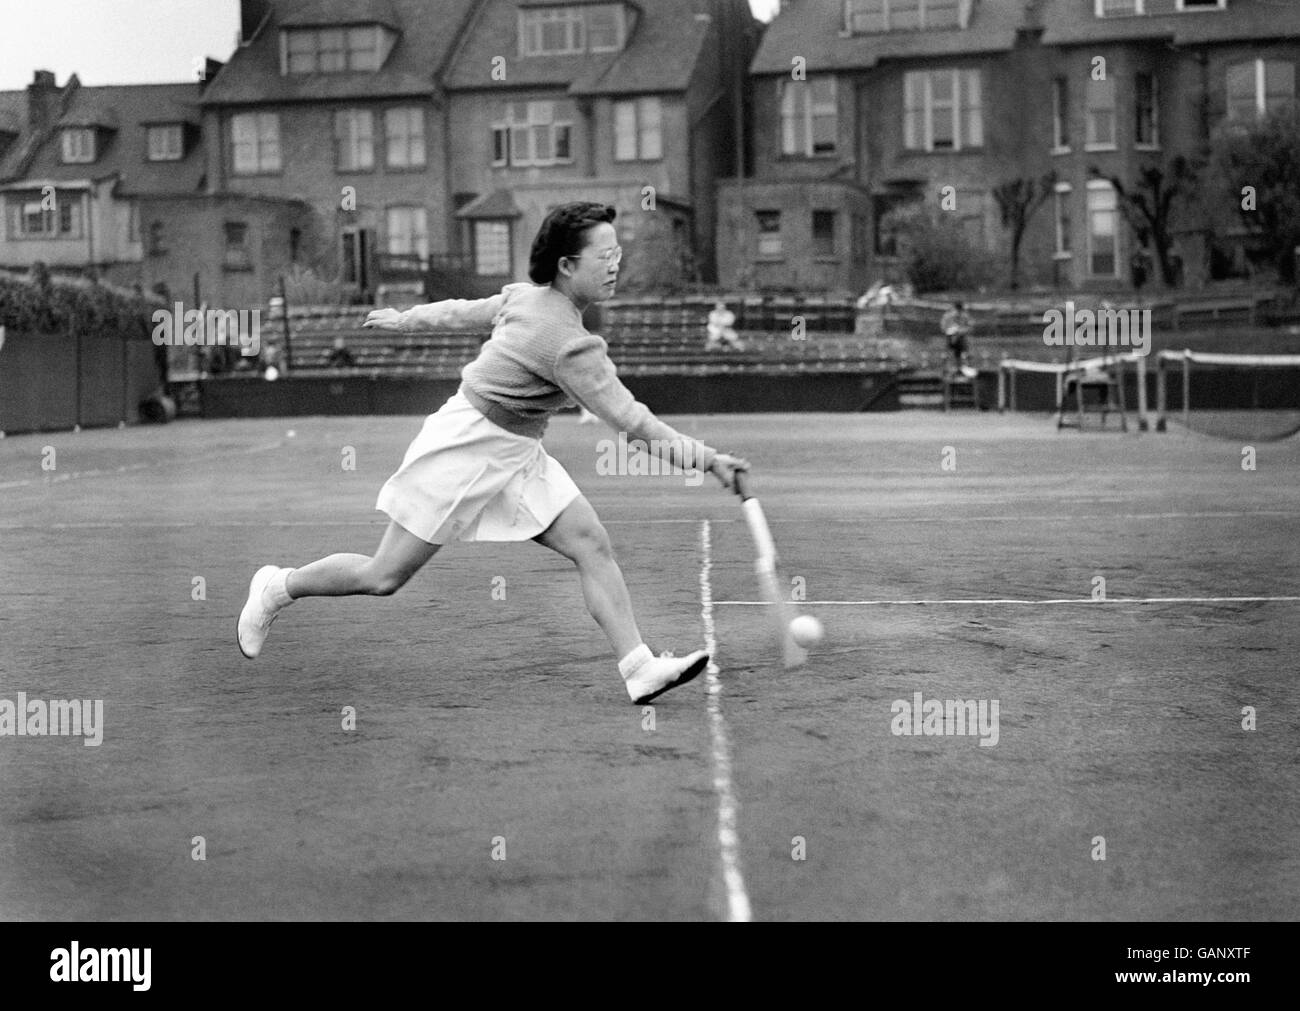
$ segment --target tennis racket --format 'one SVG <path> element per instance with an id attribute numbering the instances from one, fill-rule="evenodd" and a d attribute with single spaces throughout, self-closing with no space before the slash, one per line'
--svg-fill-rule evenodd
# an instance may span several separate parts
<path id="1" fill-rule="evenodd" d="M 770 613 L 775 624 L 785 669 L 801 666 L 807 660 L 807 650 L 797 644 L 791 636 L 790 625 L 795 616 L 795 609 L 780 591 L 777 569 L 777 552 L 761 504 L 748 490 L 748 477 L 744 471 L 736 471 L 734 478 L 734 488 L 740 499 L 757 552 L 755 567 L 760 590 L 770 607 Z"/>

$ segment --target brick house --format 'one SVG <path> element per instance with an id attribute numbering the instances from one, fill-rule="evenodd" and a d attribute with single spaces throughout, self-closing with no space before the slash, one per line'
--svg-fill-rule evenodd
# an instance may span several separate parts
<path id="1" fill-rule="evenodd" d="M 1214 123 L 1229 113 L 1246 115 L 1294 98 L 1294 70 L 1300 51 L 1300 4 L 1277 5 L 1261 0 L 793 0 L 770 26 L 751 68 L 756 156 L 754 178 L 719 185 L 721 272 L 724 283 L 855 291 L 897 271 L 895 239 L 880 226 L 887 210 L 916 199 L 944 209 L 971 244 L 1006 263 L 1009 240 L 993 192 L 1004 183 L 1056 173 L 1053 193 L 1031 221 L 1022 248 L 1022 277 L 1026 282 L 1097 289 L 1127 286 L 1138 238 L 1120 216 L 1115 188 L 1091 171 L 1134 182 L 1142 167 L 1200 153 Z M 1189 278 L 1209 272 L 1199 225 L 1187 220 L 1179 245 Z M 1105 60 L 1106 79 L 1093 81 L 1098 56 Z"/>
<path id="2" fill-rule="evenodd" d="M 436 78 L 475 5 L 474 0 L 441 0 L 435 11 L 425 0 L 241 0 L 241 43 L 204 93 L 201 103 L 205 133 L 212 137 L 206 168 L 209 190 L 299 200 L 311 207 L 316 237 L 313 264 L 324 278 L 338 277 L 365 298 L 382 288 L 420 292 L 431 255 L 450 249 L 447 105 Z"/>
<path id="3" fill-rule="evenodd" d="M 235 307 L 260 303 L 270 291 L 276 273 L 292 260 L 288 242 L 258 241 L 267 235 L 289 234 L 304 223 L 304 208 L 294 202 L 205 193 L 205 158 L 198 112 L 202 83 L 83 87 L 74 74 L 61 89 L 49 71 L 38 71 L 24 96 L 25 114 L 20 117 L 0 103 L 0 266 L 22 270 L 41 260 L 54 271 L 89 275 L 122 285 L 151 289 L 162 283 L 176 297 Z M 19 129 L 4 130 L 4 119 Z"/>
<path id="4" fill-rule="evenodd" d="M 571 200 L 599 200 L 615 205 L 629 284 L 662 285 L 715 277 L 715 179 L 738 169 L 743 70 L 757 42 L 758 28 L 744 0 L 656 0 L 652 2 L 482 0 L 441 78 L 448 97 L 451 146 L 448 174 L 458 228 L 450 238 L 474 274 L 486 279 L 526 276 L 529 248 L 541 220 L 551 207 Z"/>

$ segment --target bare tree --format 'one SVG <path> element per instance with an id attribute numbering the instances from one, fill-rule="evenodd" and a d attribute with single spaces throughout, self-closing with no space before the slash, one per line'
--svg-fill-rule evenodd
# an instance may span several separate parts
<path id="1" fill-rule="evenodd" d="M 1002 183 L 993 190 L 993 195 L 999 207 L 1002 226 L 1011 232 L 1011 254 L 1010 286 L 1012 290 L 1018 289 L 1020 282 L 1020 255 L 1022 242 L 1030 220 L 1051 194 L 1057 177 L 1055 171 L 1050 171 L 1038 179 L 1016 178 Z"/>
<path id="2" fill-rule="evenodd" d="M 1149 238 L 1153 247 L 1163 283 L 1167 288 L 1177 284 L 1177 272 L 1172 255 L 1173 233 L 1173 201 L 1188 192 L 1195 184 L 1197 175 L 1189 159 L 1179 155 L 1171 161 L 1168 173 L 1157 165 L 1142 168 L 1136 185 L 1130 189 L 1118 176 L 1102 174 L 1094 165 L 1088 169 L 1090 177 L 1107 180 L 1117 191 L 1120 210 L 1144 246 Z"/>

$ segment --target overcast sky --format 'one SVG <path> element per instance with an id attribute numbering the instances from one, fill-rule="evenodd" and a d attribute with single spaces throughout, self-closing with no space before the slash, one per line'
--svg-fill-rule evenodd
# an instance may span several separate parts
<path id="1" fill-rule="evenodd" d="M 61 86 L 74 71 L 85 85 L 174 82 L 194 79 L 197 65 L 206 55 L 224 61 L 234 48 L 238 27 L 239 0 L 0 0 L 0 90 L 22 89 L 31 82 L 34 69 L 53 70 Z M 779 0 L 749 0 L 757 16 L 766 20 L 774 13 Z"/>

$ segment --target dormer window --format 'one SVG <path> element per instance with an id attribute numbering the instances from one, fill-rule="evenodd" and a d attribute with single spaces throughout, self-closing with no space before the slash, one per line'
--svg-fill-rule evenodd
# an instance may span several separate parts
<path id="1" fill-rule="evenodd" d="M 67 128 L 62 131 L 62 159 L 64 163 L 94 163 L 96 156 L 95 129 L 86 127 Z"/>
<path id="2" fill-rule="evenodd" d="M 845 27 L 849 33 L 859 34 L 922 29 L 937 30 L 965 29 L 969 23 L 973 0 L 845 0 Z"/>
<path id="3" fill-rule="evenodd" d="M 184 157 L 183 142 L 183 125 L 178 123 L 149 126 L 147 130 L 148 148 L 148 160 L 152 162 L 161 161 L 179 161 Z"/>
<path id="4" fill-rule="evenodd" d="M 1145 0 L 1095 0 L 1095 12 L 1097 18 L 1132 16 L 1139 16 L 1145 14 Z"/>
<path id="5" fill-rule="evenodd" d="M 282 75 L 299 74 L 321 74 L 378 71 L 395 42 L 396 34 L 384 25 L 369 25 L 286 29 L 281 32 L 281 53 Z"/>
<path id="6" fill-rule="evenodd" d="M 625 46 L 627 28 L 624 5 L 617 3 L 577 6 L 525 8 L 519 11 L 519 52 L 522 57 L 609 52 L 619 51 Z"/>

